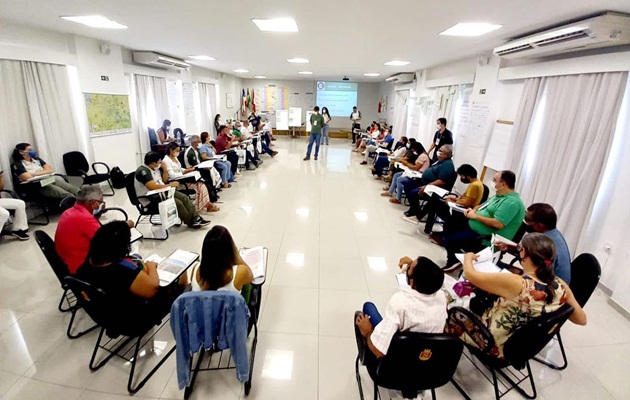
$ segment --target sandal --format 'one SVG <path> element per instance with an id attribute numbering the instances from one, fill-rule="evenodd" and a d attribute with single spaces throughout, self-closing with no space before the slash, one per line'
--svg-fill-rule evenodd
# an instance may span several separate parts
<path id="1" fill-rule="evenodd" d="M 206 208 L 207 212 L 216 212 L 220 210 L 220 208 L 213 204 L 212 204 L 207 207 Z"/>

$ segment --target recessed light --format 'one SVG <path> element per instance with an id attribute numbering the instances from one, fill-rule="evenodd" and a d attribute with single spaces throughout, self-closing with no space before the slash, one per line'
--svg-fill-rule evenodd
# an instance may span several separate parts
<path id="1" fill-rule="evenodd" d="M 393 60 L 391 61 L 385 62 L 384 65 L 389 66 L 402 66 L 410 64 L 410 62 L 409 61 L 405 61 Z"/>
<path id="2" fill-rule="evenodd" d="M 248 73 L 249 71 L 245 69 L 236 69 L 234 70 L 233 71 L 233 72 L 240 73 Z"/>
<path id="3" fill-rule="evenodd" d="M 254 78 L 259 79 L 266 79 L 266 76 L 259 75 L 255 75 L 257 76 L 254 76 Z"/>
<path id="4" fill-rule="evenodd" d="M 380 73 L 364 73 L 363 76 L 370 77 L 375 77 L 380 76 Z"/>
<path id="5" fill-rule="evenodd" d="M 440 33 L 440 35 L 453 36 L 462 36 L 471 37 L 480 36 L 490 32 L 498 29 L 502 27 L 502 25 L 493 24 L 485 23 L 459 23 L 451 27 Z"/>
<path id="6" fill-rule="evenodd" d="M 258 27 L 261 31 L 270 32 L 297 32 L 298 28 L 296 23 L 294 19 L 290 18 L 281 18 L 277 19 L 251 19 Z"/>
<path id="7" fill-rule="evenodd" d="M 310 71 L 301 71 L 299 72 L 298 73 L 298 74 L 305 75 L 311 75 L 314 73 Z"/>
<path id="8" fill-rule="evenodd" d="M 215 61 L 216 59 L 212 57 L 205 55 L 191 55 L 187 57 L 198 61 Z"/>
<path id="9" fill-rule="evenodd" d="M 290 58 L 286 60 L 291 63 L 297 63 L 304 64 L 309 63 L 309 60 L 305 58 Z"/>
<path id="10" fill-rule="evenodd" d="M 104 17 L 102 16 L 95 15 L 91 16 L 65 16 L 59 17 L 66 20 L 83 24 L 87 26 L 95 28 L 112 29 L 127 29 L 128 27 Z"/>

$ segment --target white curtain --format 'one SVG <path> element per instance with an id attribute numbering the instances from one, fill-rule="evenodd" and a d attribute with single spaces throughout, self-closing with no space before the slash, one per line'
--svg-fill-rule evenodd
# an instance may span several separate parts
<path id="1" fill-rule="evenodd" d="M 407 136 L 407 120 L 408 110 L 407 105 L 410 92 L 409 90 L 401 90 L 399 91 L 395 91 L 394 114 L 393 124 L 393 130 L 392 134 L 397 140 L 402 136 Z"/>
<path id="2" fill-rule="evenodd" d="M 165 78 L 135 74 L 134 77 L 134 84 L 137 108 L 138 127 L 139 131 L 141 152 L 145 153 L 150 151 L 150 143 L 148 135 L 148 127 L 158 130 L 164 119 L 168 119 L 170 115 L 167 86 L 167 82 Z"/>
<path id="3" fill-rule="evenodd" d="M 5 171 L 5 184 L 11 187 L 10 155 L 15 145 L 22 142 L 30 143 L 38 153 L 56 172 L 65 173 L 63 165 L 63 154 L 72 151 L 82 151 L 90 162 L 92 158 L 88 140 L 84 137 L 78 128 L 77 116 L 73 104 L 74 99 L 67 66 L 24 61 L 0 60 L 0 153 L 1 169 Z"/>
<path id="4" fill-rule="evenodd" d="M 212 104 L 216 102 L 215 86 L 216 85 L 198 82 L 198 90 L 200 109 L 200 119 L 199 117 L 200 124 L 199 128 L 201 132 L 206 131 L 216 138 L 216 133 L 214 127 L 214 117 L 213 113 L 215 109 Z"/>
<path id="5" fill-rule="evenodd" d="M 526 81 L 513 132 L 514 155 L 511 168 L 517 176 L 517 188 L 526 206 L 535 202 L 549 203 L 555 208 L 559 216 L 558 222 L 570 248 L 574 252 L 587 224 L 595 201 L 599 183 L 603 175 L 606 158 L 612 143 L 617 116 L 622 102 L 628 72 L 607 73 L 574 75 L 530 79 Z"/>

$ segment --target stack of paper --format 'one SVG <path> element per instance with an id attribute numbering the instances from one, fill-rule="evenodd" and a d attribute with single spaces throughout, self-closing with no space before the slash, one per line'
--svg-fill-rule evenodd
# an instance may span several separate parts
<path id="1" fill-rule="evenodd" d="M 202 178 L 201 177 L 200 173 L 196 171 L 191 171 L 191 172 L 184 174 L 183 175 L 179 177 L 173 178 L 173 180 L 180 180 L 193 179 L 196 181 L 197 181 Z"/>
<path id="2" fill-rule="evenodd" d="M 466 207 L 461 206 L 453 202 L 449 202 L 451 201 L 445 203 L 449 206 L 449 207 L 452 213 L 454 211 L 458 212 L 462 212 L 462 213 L 466 211 Z"/>
<path id="3" fill-rule="evenodd" d="M 493 263 L 493 254 L 491 249 L 492 248 L 488 247 L 477 253 L 478 259 L 473 262 L 473 266 L 476 271 L 488 273 L 499 273 L 503 270 Z M 461 254 L 456 254 L 456 257 L 463 265 L 464 261 L 464 254 L 460 253 Z"/>
<path id="4" fill-rule="evenodd" d="M 448 195 L 448 190 L 439 187 L 434 185 L 427 185 L 425 188 L 424 193 L 430 196 L 434 193 L 441 197 L 444 197 L 447 193 Z"/>
<path id="5" fill-rule="evenodd" d="M 249 266 L 253 273 L 254 279 L 261 278 L 265 276 L 265 264 L 266 260 L 264 248 L 261 246 L 257 246 L 252 248 L 244 249 L 239 250 L 240 255 L 244 262 Z"/>
<path id="6" fill-rule="evenodd" d="M 497 234 L 492 234 L 491 242 L 494 246 L 494 244 L 500 242 L 505 244 L 509 246 L 517 246 L 517 243 L 516 243 Z"/>

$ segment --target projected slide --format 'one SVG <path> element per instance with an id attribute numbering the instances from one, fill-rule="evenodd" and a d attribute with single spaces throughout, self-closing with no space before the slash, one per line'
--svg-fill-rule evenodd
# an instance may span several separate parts
<path id="1" fill-rule="evenodd" d="M 327 107 L 331 116 L 344 116 L 349 117 L 352 112 L 352 108 L 357 105 L 357 97 L 358 83 L 341 82 L 325 82 L 319 81 L 317 84 L 317 104 L 320 108 Z"/>

